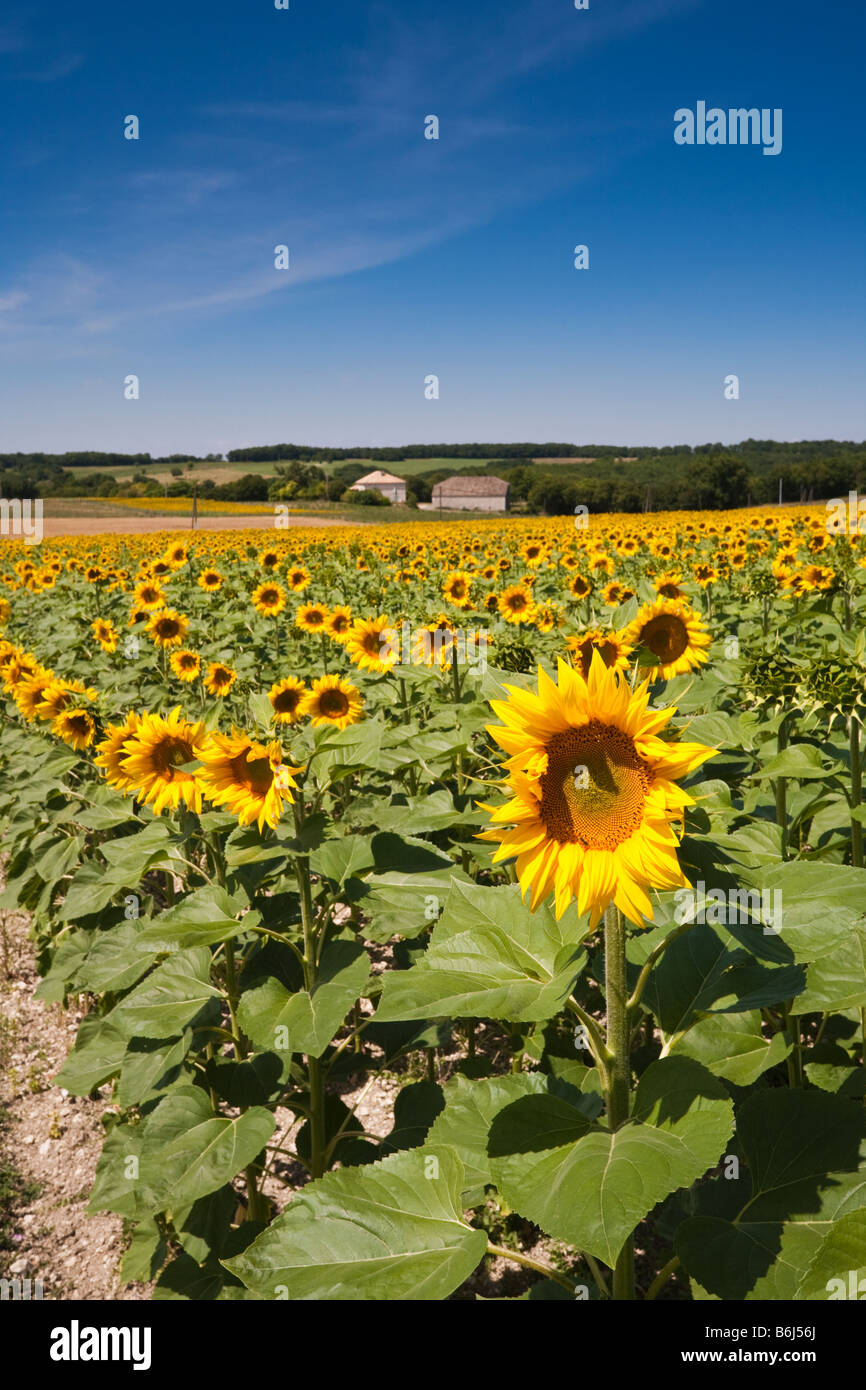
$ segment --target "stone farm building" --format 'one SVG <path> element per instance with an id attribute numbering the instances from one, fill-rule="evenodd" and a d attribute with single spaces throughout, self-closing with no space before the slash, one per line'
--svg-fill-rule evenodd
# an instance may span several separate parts
<path id="1" fill-rule="evenodd" d="M 406 480 L 381 470 L 376 470 L 358 479 L 349 490 L 360 492 L 370 490 L 378 491 L 392 503 L 406 503 Z"/>
<path id="2" fill-rule="evenodd" d="M 453 476 L 435 485 L 432 490 L 432 505 L 434 509 L 504 512 L 508 509 L 509 484 L 500 478 L 491 476 Z"/>

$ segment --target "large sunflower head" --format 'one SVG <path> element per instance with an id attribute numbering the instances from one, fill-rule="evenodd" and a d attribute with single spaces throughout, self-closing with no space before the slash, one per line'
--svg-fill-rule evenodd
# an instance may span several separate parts
<path id="1" fill-rule="evenodd" d="M 165 807 L 177 811 L 182 801 L 193 811 L 200 812 L 202 803 L 201 781 L 197 771 L 187 766 L 200 758 L 207 735 L 203 723 L 190 723 L 183 718 L 179 705 L 167 717 L 147 713 L 141 716 L 126 743 L 120 766 L 129 779 L 129 785 L 143 801 L 151 806 L 154 814 L 160 814 Z"/>
<path id="2" fill-rule="evenodd" d="M 377 672 L 389 671 L 398 659 L 394 650 L 393 631 L 389 619 L 383 615 L 373 619 L 358 620 L 354 623 L 345 643 L 350 660 L 361 669 L 367 669 Z"/>
<path id="3" fill-rule="evenodd" d="M 448 575 L 443 585 L 442 591 L 447 601 L 460 608 L 468 608 L 471 604 L 471 593 L 472 575 L 464 571 L 456 571 Z"/>
<path id="4" fill-rule="evenodd" d="M 237 678 L 237 672 L 223 662 L 211 662 L 208 666 L 207 674 L 204 681 L 205 688 L 212 696 L 221 697 L 227 695 Z"/>
<path id="5" fill-rule="evenodd" d="M 189 557 L 189 553 L 187 547 L 182 543 L 176 543 L 168 549 L 163 557 L 164 562 L 173 570 L 181 568 L 187 561 Z"/>
<path id="6" fill-rule="evenodd" d="M 146 612 L 151 612 L 164 606 L 166 602 L 165 592 L 159 584 L 149 579 L 147 579 L 137 585 L 133 592 L 136 607 Z"/>
<path id="7" fill-rule="evenodd" d="M 146 625 L 146 630 L 156 645 L 165 648 L 180 645 L 188 630 L 189 622 L 186 616 L 171 608 L 163 608 L 153 612 Z"/>
<path id="8" fill-rule="evenodd" d="M 187 649 L 183 649 L 172 653 L 169 659 L 171 670 L 178 679 L 185 683 L 192 683 L 200 674 L 200 658 L 197 652 Z"/>
<path id="9" fill-rule="evenodd" d="M 536 606 L 529 588 L 523 583 L 510 586 L 500 593 L 498 610 L 508 623 L 516 624 L 533 621 Z"/>
<path id="10" fill-rule="evenodd" d="M 303 565 L 294 565 L 289 567 L 286 577 L 290 589 L 294 592 L 301 592 L 311 583 L 311 578 L 308 570 Z"/>
<path id="11" fill-rule="evenodd" d="M 338 605 L 331 610 L 325 624 L 325 630 L 330 637 L 337 642 L 344 643 L 347 639 L 352 627 L 352 617 L 350 608 L 343 605 Z"/>
<path id="12" fill-rule="evenodd" d="M 295 778 L 302 769 L 283 764 L 280 741 L 271 741 L 266 745 L 252 740 L 245 734 L 235 729 L 231 735 L 212 734 L 200 753 L 203 769 L 199 776 L 205 796 L 215 805 L 222 806 L 237 816 L 240 824 L 247 825 L 256 822 L 261 831 L 266 824 L 274 829 L 281 818 L 284 800 L 293 803 L 291 792 L 297 785 Z"/>
<path id="13" fill-rule="evenodd" d="M 273 685 L 268 693 L 269 699 L 273 709 L 273 718 L 275 723 L 292 725 L 300 719 L 299 706 L 302 698 L 306 692 L 306 686 L 304 682 L 294 677 L 286 677 Z"/>
<path id="14" fill-rule="evenodd" d="M 29 678 L 20 682 L 14 690 L 14 700 L 19 710 L 29 722 L 38 716 L 38 708 L 44 698 L 44 694 L 54 679 L 53 671 L 48 670 L 41 670 Z"/>
<path id="15" fill-rule="evenodd" d="M 655 680 L 667 680 L 677 675 L 696 669 L 707 661 L 706 649 L 711 645 L 712 638 L 703 625 L 698 614 L 682 601 L 661 598 L 650 604 L 644 605 L 625 632 L 626 640 L 649 651 L 656 659 L 656 665 L 644 667 L 642 673 Z"/>
<path id="16" fill-rule="evenodd" d="M 329 609 L 323 604 L 306 603 L 297 608 L 295 619 L 296 626 L 307 633 L 319 633 L 325 631 L 329 615 Z"/>
<path id="17" fill-rule="evenodd" d="M 488 730 L 505 751 L 511 800 L 499 808 L 487 807 L 496 826 L 479 837 L 500 842 L 495 861 L 516 857 L 516 871 L 523 893 L 529 892 L 532 911 L 553 891 L 557 919 L 575 898 L 580 913 L 590 913 L 593 928 L 611 901 L 636 925 L 653 916 L 648 888 L 667 889 L 687 884 L 677 857 L 678 834 L 675 828 L 693 799 L 674 783 L 715 753 L 700 743 L 665 742 L 658 736 L 676 710 L 649 709 L 648 681 L 634 691 L 595 653 L 587 680 L 560 660 L 557 684 L 539 668 L 537 693 L 508 686 L 509 700 L 491 702 L 503 725 Z"/>
<path id="18" fill-rule="evenodd" d="M 52 731 L 65 742 L 78 751 L 88 748 L 95 738 L 96 732 L 96 723 L 90 712 L 83 707 L 69 707 L 61 712 L 52 722 Z"/>
<path id="19" fill-rule="evenodd" d="M 311 690 L 304 695 L 299 706 L 300 715 L 310 717 L 314 726 L 330 725 L 342 729 L 360 720 L 362 716 L 363 700 L 357 688 L 339 675 L 327 675 L 313 681 Z"/>
<path id="20" fill-rule="evenodd" d="M 2 663 L 2 677 L 4 689 L 14 696 L 19 686 L 28 681 L 40 672 L 41 668 L 36 658 L 15 648 Z"/>
<path id="21" fill-rule="evenodd" d="M 277 582 L 267 581 L 256 588 L 252 596 L 253 607 L 260 615 L 266 617 L 276 617 L 286 605 L 285 590 Z"/>

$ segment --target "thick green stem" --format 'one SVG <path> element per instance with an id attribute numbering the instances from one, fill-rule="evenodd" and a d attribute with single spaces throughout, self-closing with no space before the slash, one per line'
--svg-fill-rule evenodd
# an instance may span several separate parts
<path id="1" fill-rule="evenodd" d="M 310 1173 L 314 1180 L 324 1174 L 325 1154 L 324 1078 L 320 1059 L 307 1054 L 307 1064 L 310 1092 Z M 300 857 L 295 860 L 295 871 L 299 888 L 303 933 L 304 978 L 306 991 L 312 994 L 317 978 L 317 948 L 309 871 L 307 861 Z M 300 799 L 294 805 L 296 829 L 299 835 L 304 821 L 303 805 Z"/>
<path id="2" fill-rule="evenodd" d="M 673 1256 L 663 1267 L 652 1282 L 646 1294 L 646 1301 L 651 1301 L 655 1299 L 657 1295 L 680 1265 L 679 1257 Z"/>
<path id="3" fill-rule="evenodd" d="M 605 945 L 605 981 L 607 1020 L 607 1047 L 611 1055 L 607 1070 L 606 1098 L 608 1126 L 612 1132 L 617 1129 L 629 1119 L 631 1077 L 629 1016 L 626 959 L 626 935 L 622 916 L 614 904 L 610 904 L 605 913 L 604 923 Z M 634 1299 L 634 1241 L 631 1233 L 621 1251 L 614 1268 L 612 1290 L 614 1300 L 629 1301 Z"/>
<path id="4" fill-rule="evenodd" d="M 788 830 L 786 781 L 785 777 L 778 777 L 775 782 L 776 819 L 781 831 L 781 848 L 783 860 L 788 858 Z M 780 755 L 787 748 L 787 720 L 783 718 L 778 730 L 777 741 L 777 751 Z"/>
<path id="5" fill-rule="evenodd" d="M 237 1014 L 238 992 L 233 941 L 229 940 L 225 944 L 226 978 L 226 985 L 227 999 L 232 1026 L 235 1054 L 238 1061 L 243 1060 L 246 1054 L 246 1049 L 237 1020 Z"/>
<path id="6" fill-rule="evenodd" d="M 239 995 L 233 942 L 228 940 L 225 944 L 226 982 L 228 1003 L 232 1025 L 234 1053 L 237 1060 L 242 1061 L 248 1053 L 247 1040 L 239 1028 L 237 1017 L 237 1007 Z M 248 1197 L 247 1220 L 267 1223 L 270 1216 L 270 1204 L 259 1191 L 256 1165 L 250 1164 L 244 1169 Z M 241 1107 L 242 1114 L 247 1107 Z"/>
<path id="7" fill-rule="evenodd" d="M 852 716 L 849 722 L 849 737 L 851 788 L 850 801 L 852 813 L 851 825 L 852 841 L 852 864 L 857 867 L 863 867 L 863 826 L 853 813 L 862 805 L 862 771 L 859 722 Z"/>
<path id="8" fill-rule="evenodd" d="M 461 697 L 461 688 L 456 643 L 452 647 L 451 664 L 453 687 L 453 694 L 455 705 L 459 705 Z M 462 753 L 457 753 L 455 765 L 458 795 L 463 795 L 465 782 L 464 777 Z"/>

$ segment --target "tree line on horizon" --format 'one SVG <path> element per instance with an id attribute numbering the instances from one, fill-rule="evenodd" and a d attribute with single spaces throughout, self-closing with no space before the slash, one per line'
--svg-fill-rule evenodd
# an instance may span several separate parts
<path id="1" fill-rule="evenodd" d="M 448 476 L 496 474 L 509 481 L 511 505 L 533 514 L 566 515 L 582 504 L 595 511 L 633 512 L 749 506 L 779 500 L 790 502 L 809 502 L 866 490 L 866 443 L 830 440 L 787 443 L 748 440 L 736 446 L 710 445 L 673 447 L 541 445 L 450 445 L 407 446 L 400 458 L 456 459 L 455 467 L 435 467 L 407 478 L 407 500 L 410 507 L 431 499 L 433 486 Z M 61 454 L 0 454 L 0 495 L 7 497 L 107 497 L 190 496 L 190 483 L 178 465 L 221 461 L 214 454 L 203 459 L 177 454 L 157 461 L 146 454 L 128 455 L 87 453 Z M 227 458 L 234 463 L 276 462 L 273 477 L 251 472 L 229 482 L 198 480 L 198 495 L 224 501 L 352 501 L 361 505 L 361 495 L 346 492 L 368 470 L 371 460 L 399 465 L 400 459 L 379 459 L 383 451 L 320 450 L 288 445 L 267 448 L 290 449 L 324 457 L 264 459 L 234 457 L 268 450 L 231 451 Z M 166 488 L 143 470 L 157 463 L 170 464 L 174 479 Z M 128 460 L 132 469 L 128 476 L 100 471 L 110 462 L 115 466 Z M 575 459 L 554 464 L 536 463 L 535 458 Z M 625 452 L 633 462 L 618 461 Z"/>

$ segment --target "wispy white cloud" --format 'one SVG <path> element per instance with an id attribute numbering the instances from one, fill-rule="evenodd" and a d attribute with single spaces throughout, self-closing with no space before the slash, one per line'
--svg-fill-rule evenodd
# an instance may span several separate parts
<path id="1" fill-rule="evenodd" d="M 79 54 L 71 54 L 60 56 L 40 68 L 29 70 L 22 70 L 6 75 L 9 80 L 39 83 L 50 83 L 63 79 L 81 68 L 85 61 L 84 56 Z"/>
<path id="2" fill-rule="evenodd" d="M 196 207 L 209 197 L 221 193 L 237 184 L 241 174 L 234 170 L 208 171 L 181 168 L 142 170 L 128 176 L 125 182 L 129 188 L 147 194 L 156 193 L 161 197 L 166 197 L 189 207 Z"/>
<path id="3" fill-rule="evenodd" d="M 7 313 L 13 311 L 29 300 L 29 294 L 21 290 L 14 290 L 4 295 L 0 293 L 0 313 Z"/>
<path id="4" fill-rule="evenodd" d="M 87 257 L 57 257 L 22 274 L 0 299 L 2 339 L 65 354 L 138 322 L 221 313 L 320 281 L 375 270 L 493 221 L 506 210 L 531 204 L 589 177 L 598 163 L 609 167 L 614 143 L 623 145 L 621 121 L 595 121 L 593 164 L 585 154 L 563 152 L 561 140 L 538 141 L 540 125 L 515 120 L 509 115 L 508 84 L 575 58 L 582 49 L 629 36 L 690 8 L 701 0 L 625 0 L 612 12 L 598 10 L 589 26 L 579 11 L 530 0 L 491 28 L 489 16 L 468 12 L 459 47 L 435 16 L 419 20 L 391 7 L 371 6 L 366 47 L 341 53 L 330 101 L 215 101 L 196 108 L 202 125 L 182 123 L 159 164 L 77 186 L 67 199 L 66 213 L 73 218 L 100 215 L 104 236 Z M 421 139 L 421 122 L 428 111 L 440 113 L 447 128 L 439 147 Z M 530 134 L 541 154 L 522 162 L 519 182 L 511 177 L 516 146 Z M 289 244 L 293 270 L 283 274 L 272 269 L 273 245 Z M 58 80 L 63 60 L 32 73 L 29 80 Z"/>

